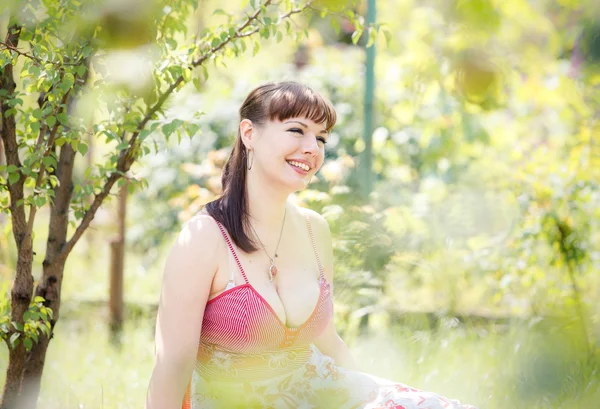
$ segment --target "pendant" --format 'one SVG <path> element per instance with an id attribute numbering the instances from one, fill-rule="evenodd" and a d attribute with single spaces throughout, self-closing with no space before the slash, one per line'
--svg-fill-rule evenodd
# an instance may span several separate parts
<path id="1" fill-rule="evenodd" d="M 271 263 L 271 264 L 268 270 L 269 277 L 269 281 L 272 282 L 277 274 L 277 268 L 274 264 L 272 260 Z"/>

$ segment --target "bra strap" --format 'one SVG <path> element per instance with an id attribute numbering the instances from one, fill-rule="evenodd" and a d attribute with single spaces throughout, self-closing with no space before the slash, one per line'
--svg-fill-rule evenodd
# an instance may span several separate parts
<path id="1" fill-rule="evenodd" d="M 320 278 L 323 279 L 324 277 L 324 273 L 322 265 L 318 254 L 316 245 L 314 239 L 314 237 L 310 221 L 308 214 L 305 215 L 305 216 L 309 233 L 314 252 L 317 262 L 319 269 L 320 274 Z"/>
<path id="2" fill-rule="evenodd" d="M 221 223 L 215 220 L 230 250 L 234 257 L 242 275 L 247 285 L 249 282 L 245 274 L 244 270 L 238 257 L 229 238 L 229 237 Z"/>

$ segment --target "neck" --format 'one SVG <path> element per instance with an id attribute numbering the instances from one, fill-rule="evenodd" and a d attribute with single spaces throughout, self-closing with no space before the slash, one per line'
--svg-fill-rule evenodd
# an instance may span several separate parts
<path id="1" fill-rule="evenodd" d="M 247 178 L 248 209 L 250 217 L 249 221 L 256 229 L 271 232 L 275 231 L 278 233 L 281 228 L 289 195 L 290 193 L 282 190 L 279 186 L 260 180 L 256 172 L 249 172 Z"/>

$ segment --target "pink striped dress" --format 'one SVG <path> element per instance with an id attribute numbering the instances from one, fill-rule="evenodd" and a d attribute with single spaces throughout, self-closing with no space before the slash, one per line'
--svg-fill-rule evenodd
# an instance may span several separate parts
<path id="1" fill-rule="evenodd" d="M 290 327 L 281 321 L 270 305 L 254 288 L 247 278 L 242 265 L 223 226 L 217 223 L 244 280 L 244 284 L 235 285 L 233 269 L 225 291 L 208 301 L 205 310 L 195 368 L 185 394 L 182 409 L 250 408 L 289 409 L 295 408 L 358 409 L 394 408 L 399 409 L 445 409 L 473 408 L 431 393 L 421 391 L 396 382 L 384 380 L 362 372 L 350 371 L 336 365 L 333 359 L 322 354 L 312 342 L 327 326 L 333 315 L 332 295 L 319 258 L 308 216 L 307 228 L 312 243 L 319 272 L 320 295 L 311 316 L 300 327 Z"/>

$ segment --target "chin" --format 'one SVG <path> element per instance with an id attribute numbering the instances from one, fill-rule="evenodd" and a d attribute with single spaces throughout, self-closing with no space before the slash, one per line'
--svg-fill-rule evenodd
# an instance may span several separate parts
<path id="1" fill-rule="evenodd" d="M 302 190 L 306 188 L 306 185 L 304 184 L 304 180 L 300 178 L 295 178 L 295 181 L 294 179 L 280 180 L 279 183 L 281 187 L 281 189 L 291 194 L 292 193 Z"/>
<path id="2" fill-rule="evenodd" d="M 303 181 L 302 181 L 291 184 L 288 184 L 287 187 L 291 194 L 292 193 L 297 192 L 305 189 L 306 187 L 306 186 Z"/>
<path id="3" fill-rule="evenodd" d="M 305 180 L 311 180 L 313 173 L 308 174 L 303 177 L 292 170 L 290 174 L 284 171 L 278 174 L 276 173 L 271 173 L 271 183 L 277 186 L 288 194 L 290 194 L 306 189 L 308 185 L 305 184 Z"/>

